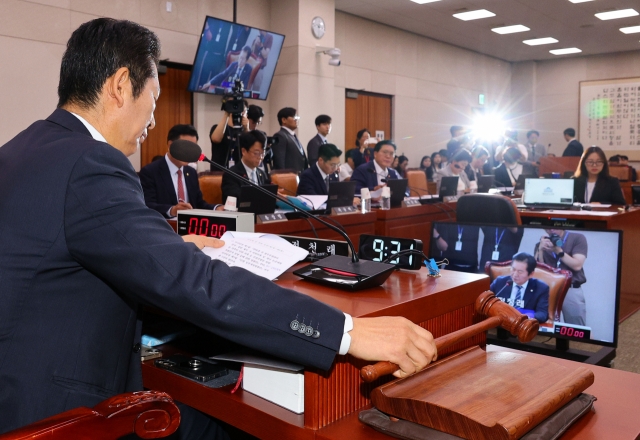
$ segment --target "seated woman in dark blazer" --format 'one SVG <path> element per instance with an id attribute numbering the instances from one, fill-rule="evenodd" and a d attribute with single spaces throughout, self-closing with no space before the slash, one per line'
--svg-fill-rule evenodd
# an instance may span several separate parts
<path id="1" fill-rule="evenodd" d="M 618 179 L 610 176 L 609 169 L 605 154 L 601 148 L 596 146 L 593 146 L 586 149 L 582 155 L 578 168 L 574 176 L 575 180 L 574 187 L 574 201 L 582 203 L 597 203 L 621 205 L 626 204 Z"/>

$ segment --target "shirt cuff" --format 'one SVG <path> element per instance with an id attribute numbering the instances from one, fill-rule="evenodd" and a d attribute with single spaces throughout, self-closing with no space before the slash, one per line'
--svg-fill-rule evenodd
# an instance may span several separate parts
<path id="1" fill-rule="evenodd" d="M 345 317 L 344 327 L 344 331 L 341 343 L 338 354 L 342 355 L 346 355 L 349 350 L 351 342 L 351 337 L 349 333 L 353 328 L 353 320 L 351 315 L 344 313 Z"/>

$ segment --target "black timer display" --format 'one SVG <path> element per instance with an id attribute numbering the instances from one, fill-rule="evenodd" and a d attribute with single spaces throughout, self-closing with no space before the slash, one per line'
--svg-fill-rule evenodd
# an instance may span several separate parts
<path id="1" fill-rule="evenodd" d="M 397 268 L 413 270 L 418 270 L 422 267 L 423 258 L 417 253 L 423 251 L 423 244 L 421 240 L 413 239 L 399 238 L 361 234 L 360 238 L 358 256 L 363 259 L 373 261 L 384 261 L 396 265 Z M 415 250 L 415 253 L 407 253 L 395 258 L 393 256 L 403 251 Z"/>
<path id="2" fill-rule="evenodd" d="M 227 231 L 236 231 L 236 219 L 231 217 L 218 217 L 193 214 L 187 214 L 185 215 L 180 215 L 178 221 L 178 235 L 198 235 L 216 238 L 220 238 Z"/>

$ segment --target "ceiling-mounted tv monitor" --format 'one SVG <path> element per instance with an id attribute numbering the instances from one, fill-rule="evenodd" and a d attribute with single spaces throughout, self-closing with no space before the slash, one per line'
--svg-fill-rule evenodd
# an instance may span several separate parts
<path id="1" fill-rule="evenodd" d="M 188 91 L 222 95 L 231 92 L 236 79 L 240 79 L 244 86 L 243 97 L 266 101 L 285 37 L 283 35 L 207 16 L 204 24 L 194 62 L 188 87 Z"/>

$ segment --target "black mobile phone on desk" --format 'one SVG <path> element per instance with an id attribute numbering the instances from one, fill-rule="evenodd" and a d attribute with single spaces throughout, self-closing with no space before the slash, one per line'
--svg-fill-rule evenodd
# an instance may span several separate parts
<path id="1" fill-rule="evenodd" d="M 154 364 L 158 367 L 175 373 L 201 382 L 206 382 L 225 375 L 229 373 L 226 367 L 213 361 L 208 362 L 182 355 L 174 355 L 164 359 L 157 359 Z"/>

